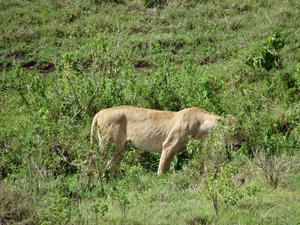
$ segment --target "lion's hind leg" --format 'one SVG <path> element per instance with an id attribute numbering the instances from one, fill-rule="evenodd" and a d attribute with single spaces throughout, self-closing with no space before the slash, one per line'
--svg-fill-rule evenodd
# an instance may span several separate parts
<path id="1" fill-rule="evenodd" d="M 119 151 L 117 152 L 113 152 L 111 157 L 109 161 L 108 159 L 107 166 L 107 170 L 111 172 L 112 173 L 116 172 L 115 171 L 115 169 L 120 158 L 123 152 L 124 151 Z"/>
<path id="2" fill-rule="evenodd" d="M 110 134 L 109 132 L 107 137 L 108 137 L 106 145 L 106 151 L 110 152 L 109 153 L 109 160 L 107 161 L 106 168 L 108 172 L 112 175 L 115 173 L 115 170 L 118 162 L 121 156 L 124 151 L 125 146 L 126 142 L 126 138 L 124 136 L 120 135 L 116 132 L 111 132 Z"/>

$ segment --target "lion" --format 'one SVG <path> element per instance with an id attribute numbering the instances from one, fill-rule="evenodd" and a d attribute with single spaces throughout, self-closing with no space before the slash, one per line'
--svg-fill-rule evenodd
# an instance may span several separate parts
<path id="1" fill-rule="evenodd" d="M 129 142 L 138 149 L 150 152 L 161 152 L 161 156 L 157 173 L 159 175 L 165 173 L 169 170 L 172 161 L 176 154 L 185 151 L 189 136 L 196 140 L 203 142 L 213 128 L 217 125 L 218 121 L 222 121 L 222 117 L 215 115 L 197 107 L 188 108 L 177 112 L 169 111 L 163 111 L 151 109 L 141 108 L 130 106 L 120 106 L 116 107 L 103 109 L 94 116 L 91 127 L 91 139 L 92 147 L 95 142 L 95 128 L 97 128 L 98 141 L 101 153 L 111 149 L 111 157 L 107 164 L 108 171 L 114 170 L 124 150 L 126 142 Z M 237 129 L 237 134 L 229 139 L 233 147 L 237 147 L 241 146 L 245 139 L 244 135 L 240 127 L 235 121 L 234 116 L 230 120 Z"/>

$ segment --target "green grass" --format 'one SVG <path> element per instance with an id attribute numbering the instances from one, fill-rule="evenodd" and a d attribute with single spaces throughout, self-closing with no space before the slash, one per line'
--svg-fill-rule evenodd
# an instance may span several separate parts
<path id="1" fill-rule="evenodd" d="M 300 82 L 299 19 L 300 4 L 296 1 L 247 1 L 228 0 L 220 1 L 129 0 L 111 1 L 103 0 L 39 1 L 2 0 L 0 4 L 0 202 L 0 223 L 7 224 L 228 224 L 300 224 L 299 197 L 300 179 L 299 175 L 300 117 Z M 178 171 L 173 168 L 166 176 L 158 177 L 156 173 L 159 157 L 158 153 L 149 155 L 133 150 L 130 146 L 119 165 L 118 175 L 115 180 L 100 182 L 102 159 L 90 173 L 86 168 L 75 168 L 65 163 L 59 153 L 58 147 L 77 162 L 82 162 L 90 149 L 89 138 L 90 123 L 95 113 L 104 108 L 125 104 L 167 110 L 179 110 L 187 107 L 196 106 L 220 115 L 232 114 L 237 117 L 247 137 L 247 142 L 234 156 L 229 164 L 224 164 L 225 171 L 233 164 L 237 169 L 236 173 L 231 175 L 234 185 L 231 190 L 219 179 L 220 186 L 214 186 L 219 200 L 219 214 L 216 215 L 212 200 L 207 198 L 208 192 L 204 183 L 212 174 L 199 174 L 199 164 L 210 157 L 195 154 L 189 165 Z M 259 68 L 250 68 L 245 63 L 245 58 L 258 57 L 267 37 L 271 35 L 278 30 L 285 41 L 285 47 L 279 51 L 280 65 L 269 71 Z M 266 156 L 277 157 L 274 171 L 280 172 L 278 188 L 271 188 L 259 165 L 272 166 Z M 282 161 L 286 164 L 282 169 L 277 169 Z M 207 168 L 213 166 L 209 159 L 206 163 Z M 241 193 L 241 197 L 235 197 L 234 192 Z M 226 197 L 232 197 L 231 202 L 226 202 Z M 211 146 L 219 146 L 213 142 Z"/>

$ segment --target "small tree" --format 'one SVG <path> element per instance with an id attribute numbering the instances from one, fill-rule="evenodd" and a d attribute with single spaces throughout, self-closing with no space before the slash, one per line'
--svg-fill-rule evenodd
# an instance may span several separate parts
<path id="1" fill-rule="evenodd" d="M 232 127 L 225 127 L 220 122 L 208 136 L 205 140 L 202 146 L 196 145 L 195 140 L 190 140 L 187 147 L 189 152 L 196 150 L 194 154 L 194 158 L 192 165 L 194 169 L 198 170 L 199 175 L 201 175 L 204 186 L 203 193 L 208 199 L 212 201 L 216 215 L 219 215 L 220 202 L 224 204 L 235 204 L 243 195 L 241 191 L 235 186 L 232 180 L 233 175 L 237 173 L 237 170 L 235 166 L 231 161 L 231 153 L 226 140 L 236 132 Z"/>
<path id="2" fill-rule="evenodd" d="M 260 168 L 261 168 L 264 174 L 265 178 L 271 187 L 275 189 L 278 187 L 280 179 L 286 170 L 292 162 L 291 161 L 290 157 L 278 157 L 276 153 L 274 154 L 270 154 L 265 151 L 261 151 L 258 153 L 253 153 L 255 157 L 255 164 Z"/>
<path id="3" fill-rule="evenodd" d="M 251 67 L 254 68 L 262 68 L 268 71 L 272 70 L 273 68 L 282 69 L 282 67 L 279 55 L 279 50 L 283 48 L 284 46 L 284 39 L 282 39 L 279 32 L 275 32 L 270 36 L 268 36 L 265 40 L 265 46 L 262 47 L 260 51 L 260 56 L 258 57 L 250 57 L 246 58 L 246 64 Z"/>
<path id="4" fill-rule="evenodd" d="M 118 189 L 115 185 L 109 192 L 109 196 L 113 199 L 117 201 L 118 201 L 121 211 L 123 219 L 124 218 L 126 217 L 126 213 L 127 207 L 130 203 L 130 201 L 126 194 L 126 191 L 124 187 L 118 187 Z"/>

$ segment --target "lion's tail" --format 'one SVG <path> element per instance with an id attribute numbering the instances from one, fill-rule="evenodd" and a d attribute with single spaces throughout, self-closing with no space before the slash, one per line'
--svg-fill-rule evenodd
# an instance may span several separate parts
<path id="1" fill-rule="evenodd" d="M 97 124 L 97 117 L 95 116 L 93 120 L 91 125 L 90 138 L 91 144 L 91 148 L 93 148 L 95 142 L 95 138 L 94 134 L 95 132 L 95 128 Z"/>
<path id="2" fill-rule="evenodd" d="M 95 142 L 96 142 L 95 139 L 95 129 L 97 125 L 97 117 L 96 115 L 93 119 L 91 126 L 90 135 L 90 139 L 91 145 L 90 152 L 88 154 L 87 158 L 84 162 L 83 164 L 86 165 L 88 164 L 92 157 L 92 154 Z"/>

